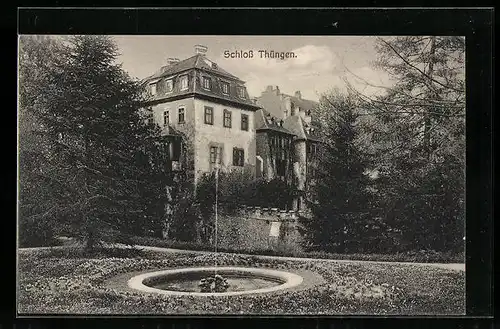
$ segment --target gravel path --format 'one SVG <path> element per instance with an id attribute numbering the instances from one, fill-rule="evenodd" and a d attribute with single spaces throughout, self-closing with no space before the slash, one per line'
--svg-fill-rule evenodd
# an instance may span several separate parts
<path id="1" fill-rule="evenodd" d="M 263 259 L 275 259 L 295 261 L 306 261 L 329 262 L 347 263 L 356 264 L 377 264 L 382 265 L 386 264 L 389 265 L 393 264 L 419 266 L 428 266 L 436 268 L 440 268 L 459 271 L 465 271 L 465 263 L 425 263 L 403 262 L 394 262 L 372 261 L 350 260 L 321 259 L 313 258 L 304 258 L 280 256 L 259 255 L 243 254 L 238 254 L 243 256 L 256 257 Z M 136 248 L 146 250 L 154 251 L 158 252 L 179 253 L 208 254 L 213 252 L 207 251 L 201 251 L 185 250 L 169 248 L 148 246 L 136 246 Z M 19 251 L 27 250 L 46 249 L 51 249 L 71 248 L 67 246 L 57 246 L 55 247 L 22 248 L 19 248 Z M 128 246 L 121 244 L 112 244 L 108 246 L 128 248 Z M 231 254 L 229 253 L 220 252 L 220 254 Z"/>

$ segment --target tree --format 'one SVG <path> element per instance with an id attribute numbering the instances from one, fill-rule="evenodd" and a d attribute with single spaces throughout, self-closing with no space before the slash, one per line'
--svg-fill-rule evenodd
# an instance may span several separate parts
<path id="1" fill-rule="evenodd" d="M 117 50 L 112 38 L 104 36 L 73 36 L 63 48 L 60 60 L 52 63 L 53 68 L 48 75 L 43 88 L 40 92 L 40 117 L 50 142 L 43 167 L 39 168 L 41 176 L 50 180 L 54 186 L 51 191 L 58 194 L 51 215 L 60 223 L 68 224 L 77 235 L 85 241 L 87 248 L 92 249 L 98 245 L 107 229 L 122 233 L 129 233 L 141 223 L 150 222 L 149 218 L 156 213 L 145 200 L 153 195 L 166 195 L 161 191 L 172 181 L 165 169 L 165 153 L 159 140 L 159 128 L 153 125 L 147 125 L 141 111 L 143 91 L 138 81 L 131 80 L 116 62 Z"/>
<path id="2" fill-rule="evenodd" d="M 61 60 L 62 47 L 61 43 L 51 37 L 31 36 L 22 36 L 19 40 L 19 95 L 18 114 L 19 142 L 18 146 L 19 158 L 18 166 L 19 170 L 19 191 L 18 210 L 19 240 L 21 246 L 39 246 L 55 243 L 54 238 L 58 228 L 54 223 L 51 215 L 57 207 L 57 183 L 51 177 L 47 177 L 41 174 L 41 170 L 44 166 L 49 155 L 48 150 L 48 136 L 40 118 L 40 108 L 43 104 L 43 90 L 48 82 L 48 77 L 55 68 L 53 64 Z"/>
<path id="3" fill-rule="evenodd" d="M 352 95 L 342 94 L 338 90 L 321 98 L 320 108 L 326 108 L 330 110 L 324 112 L 322 132 L 324 143 L 319 149 L 319 155 L 322 160 L 322 165 L 317 171 L 317 182 L 313 188 L 314 200 L 307 200 L 312 213 L 312 219 L 303 221 L 305 228 L 307 240 L 324 250 L 340 252 L 352 251 L 358 247 L 351 242 L 361 241 L 366 222 L 370 215 L 371 202 L 368 188 L 370 184 L 370 179 L 365 173 L 368 164 L 367 159 L 363 151 L 359 146 L 359 130 L 357 126 L 358 112 L 358 104 Z"/>
<path id="4" fill-rule="evenodd" d="M 396 223 L 403 231 L 404 244 L 410 249 L 419 249 L 459 250 L 462 245 L 464 222 L 465 126 L 465 68 L 464 64 L 465 42 L 461 37 L 409 36 L 405 37 L 379 38 L 375 47 L 379 55 L 374 66 L 387 73 L 392 78 L 392 87 L 384 86 L 385 92 L 381 96 L 371 97 L 360 93 L 351 88 L 371 118 L 368 128 L 372 137 L 371 142 L 377 146 L 373 151 L 374 162 L 380 177 L 378 184 L 386 211 L 386 220 Z"/>

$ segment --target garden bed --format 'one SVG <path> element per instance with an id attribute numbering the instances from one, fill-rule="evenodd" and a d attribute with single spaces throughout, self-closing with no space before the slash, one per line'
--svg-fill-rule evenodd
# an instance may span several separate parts
<path id="1" fill-rule="evenodd" d="M 23 314 L 236 314 L 429 314 L 465 314 L 465 272 L 434 268 L 397 264 L 358 264 L 327 262 L 274 260 L 233 254 L 216 255 L 212 254 L 197 255 L 180 253 L 160 253 L 151 251 L 107 250 L 96 256 L 90 256 L 76 249 L 70 251 L 58 249 L 54 250 L 25 250 L 19 253 L 19 284 L 18 313 Z M 222 297 L 165 296 L 134 291 L 126 288 L 126 279 L 136 274 L 161 269 L 196 266 L 212 266 L 217 258 L 218 265 L 263 267 L 294 272 L 305 277 L 305 286 L 273 294 Z"/>

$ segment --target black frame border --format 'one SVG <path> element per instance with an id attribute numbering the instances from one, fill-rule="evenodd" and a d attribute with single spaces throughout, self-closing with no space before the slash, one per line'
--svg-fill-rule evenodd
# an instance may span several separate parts
<path id="1" fill-rule="evenodd" d="M 493 313 L 493 146 L 493 96 L 492 92 L 494 85 L 493 68 L 494 40 L 493 35 L 494 13 L 492 8 L 392 8 L 388 9 L 368 8 L 294 8 L 290 9 L 270 8 L 265 9 L 247 8 L 195 8 L 144 9 L 98 8 L 17 8 L 17 34 L 74 34 L 159 35 L 163 34 L 196 35 L 216 34 L 223 35 L 371 35 L 466 35 L 467 113 L 466 233 L 466 255 L 467 315 L 477 318 L 466 320 L 451 319 L 437 320 L 446 327 L 470 327 L 467 323 L 474 324 L 473 328 L 483 328 L 478 317 L 490 317 Z M 313 318 L 280 318 L 275 320 L 287 325 L 293 323 L 302 327 L 334 328 L 328 317 Z M 91 324 L 95 319 L 84 320 L 77 317 L 71 319 L 45 319 L 38 322 L 41 326 L 48 321 L 77 328 L 76 322 Z M 199 324 L 206 323 L 209 327 L 216 326 L 227 320 L 216 317 L 204 320 L 193 317 L 190 322 Z M 259 317 L 247 317 L 259 325 L 270 323 L 271 319 Z M 363 328 L 367 322 L 365 318 L 352 318 L 353 323 L 359 323 Z M 33 320 L 17 319 L 16 323 L 22 328 Z M 372 319 L 369 323 L 386 323 L 388 319 Z M 407 319 L 403 325 L 411 327 L 412 319 Z M 14 226 L 8 235 L 13 237 L 16 226 L 13 220 Z M 16 302 L 14 297 L 13 314 L 15 319 Z M 185 320 L 175 317 L 180 324 Z M 15 56 L 17 62 L 17 35 Z M 146 324 L 149 319 L 140 317 Z M 397 323 L 400 318 L 391 318 Z"/>

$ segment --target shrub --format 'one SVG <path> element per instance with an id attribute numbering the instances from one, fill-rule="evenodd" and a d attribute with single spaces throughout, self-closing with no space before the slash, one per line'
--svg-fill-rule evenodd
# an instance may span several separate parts
<path id="1" fill-rule="evenodd" d="M 291 208 L 294 197 L 294 188 L 285 181 L 277 178 L 268 181 L 261 179 L 254 181 L 251 185 L 250 190 L 255 192 L 247 201 L 250 205 L 270 208 L 289 209 Z"/>
<path id="2" fill-rule="evenodd" d="M 55 227 L 53 222 L 49 220 L 45 219 L 19 219 L 19 246 L 23 248 L 26 247 L 35 247 L 56 246 L 62 244 L 55 237 L 56 233 L 54 227 Z"/>

